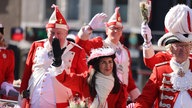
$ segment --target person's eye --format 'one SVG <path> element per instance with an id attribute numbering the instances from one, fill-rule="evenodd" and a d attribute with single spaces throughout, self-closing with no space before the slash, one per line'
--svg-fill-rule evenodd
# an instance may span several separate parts
<path id="1" fill-rule="evenodd" d="M 54 32 L 50 32 L 51 36 L 52 35 L 56 34 Z"/>
<path id="2" fill-rule="evenodd" d="M 100 60 L 100 64 L 103 64 L 105 62 L 101 61 Z"/>
<path id="3" fill-rule="evenodd" d="M 102 64 L 105 64 L 105 62 L 102 62 Z"/>

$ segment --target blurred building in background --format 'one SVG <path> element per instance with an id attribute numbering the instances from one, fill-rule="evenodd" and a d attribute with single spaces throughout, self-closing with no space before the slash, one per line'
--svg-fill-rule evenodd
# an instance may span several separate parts
<path id="1" fill-rule="evenodd" d="M 128 47 L 129 47 L 132 55 L 133 61 L 133 65 L 134 77 L 137 81 L 138 77 L 138 69 L 147 70 L 143 63 L 142 54 L 142 50 L 139 46 L 143 43 L 143 41 L 140 35 L 140 25 L 142 21 L 140 10 L 139 3 L 145 0 L 0 0 L 0 21 L 5 27 L 5 35 L 8 40 L 11 40 L 11 44 L 17 46 L 22 52 L 18 53 L 21 57 L 19 58 L 21 63 L 20 64 L 20 69 L 17 71 L 21 72 L 23 71 L 25 59 L 31 42 L 41 39 L 46 38 L 45 26 L 53 10 L 51 7 L 52 3 L 58 5 L 62 13 L 65 17 L 70 27 L 69 33 L 76 35 L 81 26 L 89 22 L 93 16 L 97 13 L 103 12 L 107 14 L 109 19 L 114 12 L 115 7 L 118 6 L 120 7 L 120 11 L 124 27 L 124 33 L 122 38 L 122 42 Z M 192 0 L 152 0 L 152 6 L 151 17 L 149 25 L 152 30 L 153 38 L 152 43 L 156 44 L 158 39 L 164 34 L 164 18 L 169 9 L 173 6 L 179 3 L 183 3 L 189 5 L 191 8 L 192 4 Z M 11 31 L 12 30 L 17 27 L 21 27 L 23 32 L 23 40 L 21 39 L 21 35 L 13 35 Z M 94 32 L 93 36 L 100 35 L 105 39 L 105 30 L 106 29 L 102 28 Z M 12 40 L 16 38 L 18 40 Z"/>

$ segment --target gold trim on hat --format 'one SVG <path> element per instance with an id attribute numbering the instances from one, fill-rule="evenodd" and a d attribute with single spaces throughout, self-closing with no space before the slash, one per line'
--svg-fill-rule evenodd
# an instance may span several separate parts
<path id="1" fill-rule="evenodd" d="M 5 60 L 7 57 L 7 56 L 8 55 L 4 54 L 2 55 Z"/>
<path id="2" fill-rule="evenodd" d="M 59 23 L 62 24 L 63 20 L 62 22 L 62 19 L 59 19 Z"/>

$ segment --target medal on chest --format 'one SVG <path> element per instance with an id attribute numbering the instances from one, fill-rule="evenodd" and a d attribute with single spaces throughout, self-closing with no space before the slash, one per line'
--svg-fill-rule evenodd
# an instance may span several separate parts
<path id="1" fill-rule="evenodd" d="M 183 77 L 185 76 L 185 72 L 180 68 L 177 74 L 178 76 Z"/>
<path id="2" fill-rule="evenodd" d="M 123 73 L 123 66 L 120 64 L 117 65 L 117 70 L 119 70 L 119 72 Z"/>
<path id="3" fill-rule="evenodd" d="M 2 56 L 5 60 L 7 57 L 7 55 L 6 54 L 2 54 Z"/>
<path id="4" fill-rule="evenodd" d="M 53 51 L 49 51 L 48 54 L 48 58 L 52 58 L 53 56 Z"/>
<path id="5" fill-rule="evenodd" d="M 118 48 L 117 47 L 116 52 L 119 56 L 121 54 L 121 50 L 122 49 Z"/>
<path id="6" fill-rule="evenodd" d="M 117 70 L 122 73 L 123 73 L 123 69 L 122 60 L 122 55 L 121 54 L 122 52 L 120 48 L 116 50 L 117 55 L 116 53 L 117 62 L 116 60 L 117 66 Z"/>

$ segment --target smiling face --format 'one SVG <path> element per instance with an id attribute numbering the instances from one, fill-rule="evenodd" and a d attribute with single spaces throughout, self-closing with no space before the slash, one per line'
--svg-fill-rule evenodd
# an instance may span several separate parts
<path id="1" fill-rule="evenodd" d="M 113 66 L 114 66 L 112 57 L 103 57 L 105 58 L 101 58 L 99 62 L 99 69 L 101 73 L 107 76 L 111 75 L 113 70 Z"/>
<path id="2" fill-rule="evenodd" d="M 64 29 L 58 28 L 48 28 L 47 30 L 47 34 L 50 44 L 52 43 L 53 38 L 55 38 L 59 39 L 61 48 L 62 48 L 65 42 L 66 36 L 68 35 L 68 31 Z"/>
<path id="3" fill-rule="evenodd" d="M 106 32 L 107 38 L 113 42 L 115 44 L 117 44 L 120 39 L 122 35 L 122 33 L 123 27 L 121 26 L 116 25 L 112 25 L 108 27 L 106 27 Z"/>

